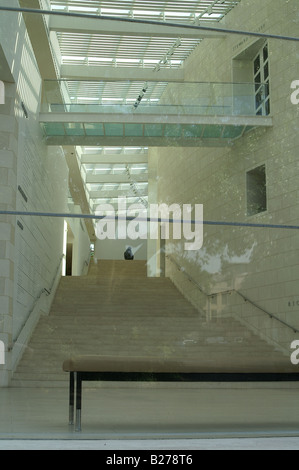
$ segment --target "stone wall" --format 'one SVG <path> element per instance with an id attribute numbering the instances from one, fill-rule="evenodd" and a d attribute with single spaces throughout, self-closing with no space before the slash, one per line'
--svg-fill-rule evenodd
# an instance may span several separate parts
<path id="1" fill-rule="evenodd" d="M 263 309 L 299 329 L 298 289 L 299 273 L 299 232 L 294 230 L 263 228 L 235 227 L 220 225 L 225 222 L 289 225 L 298 225 L 299 215 L 298 192 L 299 162 L 298 147 L 299 143 L 298 124 L 299 107 L 291 103 L 291 82 L 299 77 L 297 65 L 299 51 L 298 42 L 269 39 L 270 89 L 272 128 L 253 130 L 228 148 L 185 148 L 175 147 L 150 150 L 149 159 L 158 160 L 157 172 L 159 176 L 158 201 L 169 204 L 176 203 L 203 204 L 205 221 L 219 221 L 219 225 L 204 225 L 204 246 L 197 252 L 183 252 L 181 241 L 168 240 L 167 251 L 193 280 L 208 294 L 235 290 L 239 291 Z M 234 81 L 253 82 L 253 56 L 265 43 L 258 38 L 230 34 L 224 39 L 204 39 L 187 61 L 185 73 L 186 81 L 230 82 Z M 208 318 L 232 314 L 266 339 L 287 350 L 294 335 L 292 331 L 234 293 L 208 297 L 201 294 L 198 288 L 168 258 L 167 263 L 167 273 L 182 291 Z M 297 5 L 295 1 L 285 2 L 281 0 L 244 0 L 226 17 L 224 27 L 235 29 L 292 36 L 297 36 L 298 26 Z M 261 212 L 249 216 L 248 204 L 247 172 L 265 166 L 267 207 Z"/>

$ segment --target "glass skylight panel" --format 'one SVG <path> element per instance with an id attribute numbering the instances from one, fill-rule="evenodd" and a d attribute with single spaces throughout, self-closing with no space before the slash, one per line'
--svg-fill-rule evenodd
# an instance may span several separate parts
<path id="1" fill-rule="evenodd" d="M 130 168 L 132 169 L 130 170 L 141 171 L 146 171 L 148 170 L 148 166 L 143 164 L 136 164 Z"/>
<path id="2" fill-rule="evenodd" d="M 86 57 L 84 56 L 77 56 L 63 55 L 62 58 L 63 61 L 85 61 Z"/>
<path id="3" fill-rule="evenodd" d="M 88 173 L 99 174 L 106 172 L 114 173 L 117 172 L 126 173 L 127 168 L 128 168 L 130 172 L 144 172 L 148 170 L 148 166 L 145 164 L 132 164 L 126 165 L 125 163 L 123 164 L 119 164 L 115 165 L 111 164 L 109 166 L 109 161 L 107 161 L 107 164 L 99 164 L 91 165 L 85 164 L 83 165 Z"/>
<path id="4" fill-rule="evenodd" d="M 89 14 L 93 13 L 97 13 L 98 11 L 98 9 L 97 8 L 89 7 L 71 6 L 69 6 L 68 9 L 68 11 L 73 12 L 80 12 Z"/>
<path id="5" fill-rule="evenodd" d="M 63 64 L 71 64 L 79 60 L 84 61 L 86 65 L 109 66 L 109 65 L 118 66 L 154 67 L 167 53 L 173 45 L 174 38 L 157 37 L 153 38 L 147 37 L 136 37 L 93 35 L 73 33 L 63 33 L 59 32 L 57 36 L 59 42 Z M 172 57 L 162 66 L 169 67 L 180 67 L 182 63 L 189 55 L 194 48 L 200 41 L 199 39 L 182 38 L 180 47 L 177 47 Z"/>
<path id="6" fill-rule="evenodd" d="M 105 148 L 105 154 L 107 154 L 107 155 L 111 153 L 114 154 L 114 153 L 118 154 L 116 153 L 121 153 L 123 149 L 123 147 L 107 147 L 109 148 Z"/>
<path id="7" fill-rule="evenodd" d="M 88 14 L 129 18 L 144 19 L 160 21 L 172 21 L 190 24 L 194 23 L 199 16 L 204 21 L 219 20 L 240 2 L 240 0 L 204 0 L 206 1 L 191 0 L 187 2 L 183 0 L 172 2 L 165 1 L 145 2 L 143 0 L 117 1 L 107 1 L 95 0 L 91 1 L 69 0 L 51 0 L 51 8 L 56 11 L 85 12 Z"/>

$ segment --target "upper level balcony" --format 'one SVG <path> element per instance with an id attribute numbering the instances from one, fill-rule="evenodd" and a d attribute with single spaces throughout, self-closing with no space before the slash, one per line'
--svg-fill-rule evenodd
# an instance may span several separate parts
<path id="1" fill-rule="evenodd" d="M 247 83 L 167 83 L 147 82 L 143 84 L 131 82 L 87 82 L 77 82 L 67 83 L 45 82 L 44 89 L 44 99 L 40 115 L 40 122 L 43 129 L 46 141 L 50 145 L 93 145 L 107 146 L 111 145 L 176 146 L 224 146 L 231 145 L 245 134 L 255 128 L 272 126 L 272 118 L 267 113 L 267 107 L 263 105 L 269 96 L 267 84 Z M 71 91 L 76 88 L 76 100 L 71 100 Z"/>

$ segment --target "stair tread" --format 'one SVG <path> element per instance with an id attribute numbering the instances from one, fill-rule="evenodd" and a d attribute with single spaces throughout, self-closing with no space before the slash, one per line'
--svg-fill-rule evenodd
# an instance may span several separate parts
<path id="1" fill-rule="evenodd" d="M 67 375 L 62 370 L 62 362 L 70 354 L 92 354 L 96 353 L 110 355 L 144 355 L 180 357 L 199 360 L 203 371 L 223 370 L 263 370 L 267 371 L 283 369 L 289 366 L 289 359 L 248 329 L 232 316 L 227 315 L 216 321 L 208 321 L 184 297 L 168 278 L 146 278 L 146 262 L 137 262 L 121 262 L 102 261 L 92 265 L 88 276 L 61 278 L 49 315 L 41 317 L 14 375 L 12 382 L 13 386 L 64 386 L 68 383 Z"/>

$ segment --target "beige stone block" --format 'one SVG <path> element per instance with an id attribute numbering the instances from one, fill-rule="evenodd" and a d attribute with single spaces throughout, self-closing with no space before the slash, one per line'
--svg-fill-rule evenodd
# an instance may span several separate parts
<path id="1" fill-rule="evenodd" d="M 5 150 L 9 150 L 10 146 L 10 137 L 8 133 L 1 132 L 0 135 L 0 149 Z"/>
<path id="2" fill-rule="evenodd" d="M 0 277 L 10 278 L 10 264 L 9 260 L 6 260 L 0 259 Z"/>
<path id="3" fill-rule="evenodd" d="M 11 299 L 13 299 L 14 295 L 14 282 L 10 279 L 5 278 L 5 284 L 4 295 L 8 296 Z"/>
<path id="4" fill-rule="evenodd" d="M 8 296 L 0 295 L 0 310 L 3 316 L 4 315 L 9 315 L 10 311 L 10 299 Z"/>
<path id="5" fill-rule="evenodd" d="M 3 185 L 8 185 L 8 169 L 6 168 L 0 168 L 0 184 Z"/>
<path id="6" fill-rule="evenodd" d="M 9 132 L 16 132 L 18 131 L 18 127 L 17 122 L 14 116 L 5 116 L 1 114 L 0 115 L 0 130 L 1 134 L 3 132 L 11 133 Z"/>
<path id="7" fill-rule="evenodd" d="M 8 150 L 0 149 L 0 168 L 14 168 L 15 160 L 16 160 L 15 156 L 12 151 Z"/>
<path id="8" fill-rule="evenodd" d="M 16 192 L 14 188 L 9 186 L 0 186 L 0 199 L 3 204 L 6 204 L 11 206 L 15 206 L 16 196 Z"/>
<path id="9" fill-rule="evenodd" d="M 16 254 L 14 245 L 12 244 L 8 241 L 7 243 L 6 241 L 6 259 L 7 259 L 14 263 L 15 262 L 15 258 Z"/>
<path id="10" fill-rule="evenodd" d="M 298 282 L 299 281 L 295 280 L 287 283 L 286 283 L 285 287 L 285 291 L 286 297 L 299 295 Z"/>
<path id="11" fill-rule="evenodd" d="M 2 277 L 0 279 L 0 296 L 3 296 L 5 293 L 5 284 L 6 278 Z"/>
<path id="12" fill-rule="evenodd" d="M 5 241 L 10 239 L 11 235 L 12 227 L 10 223 L 0 222 L 0 240 Z"/>
<path id="13" fill-rule="evenodd" d="M 2 259 L 6 257 L 6 241 L 0 241 L 0 259 Z"/>

